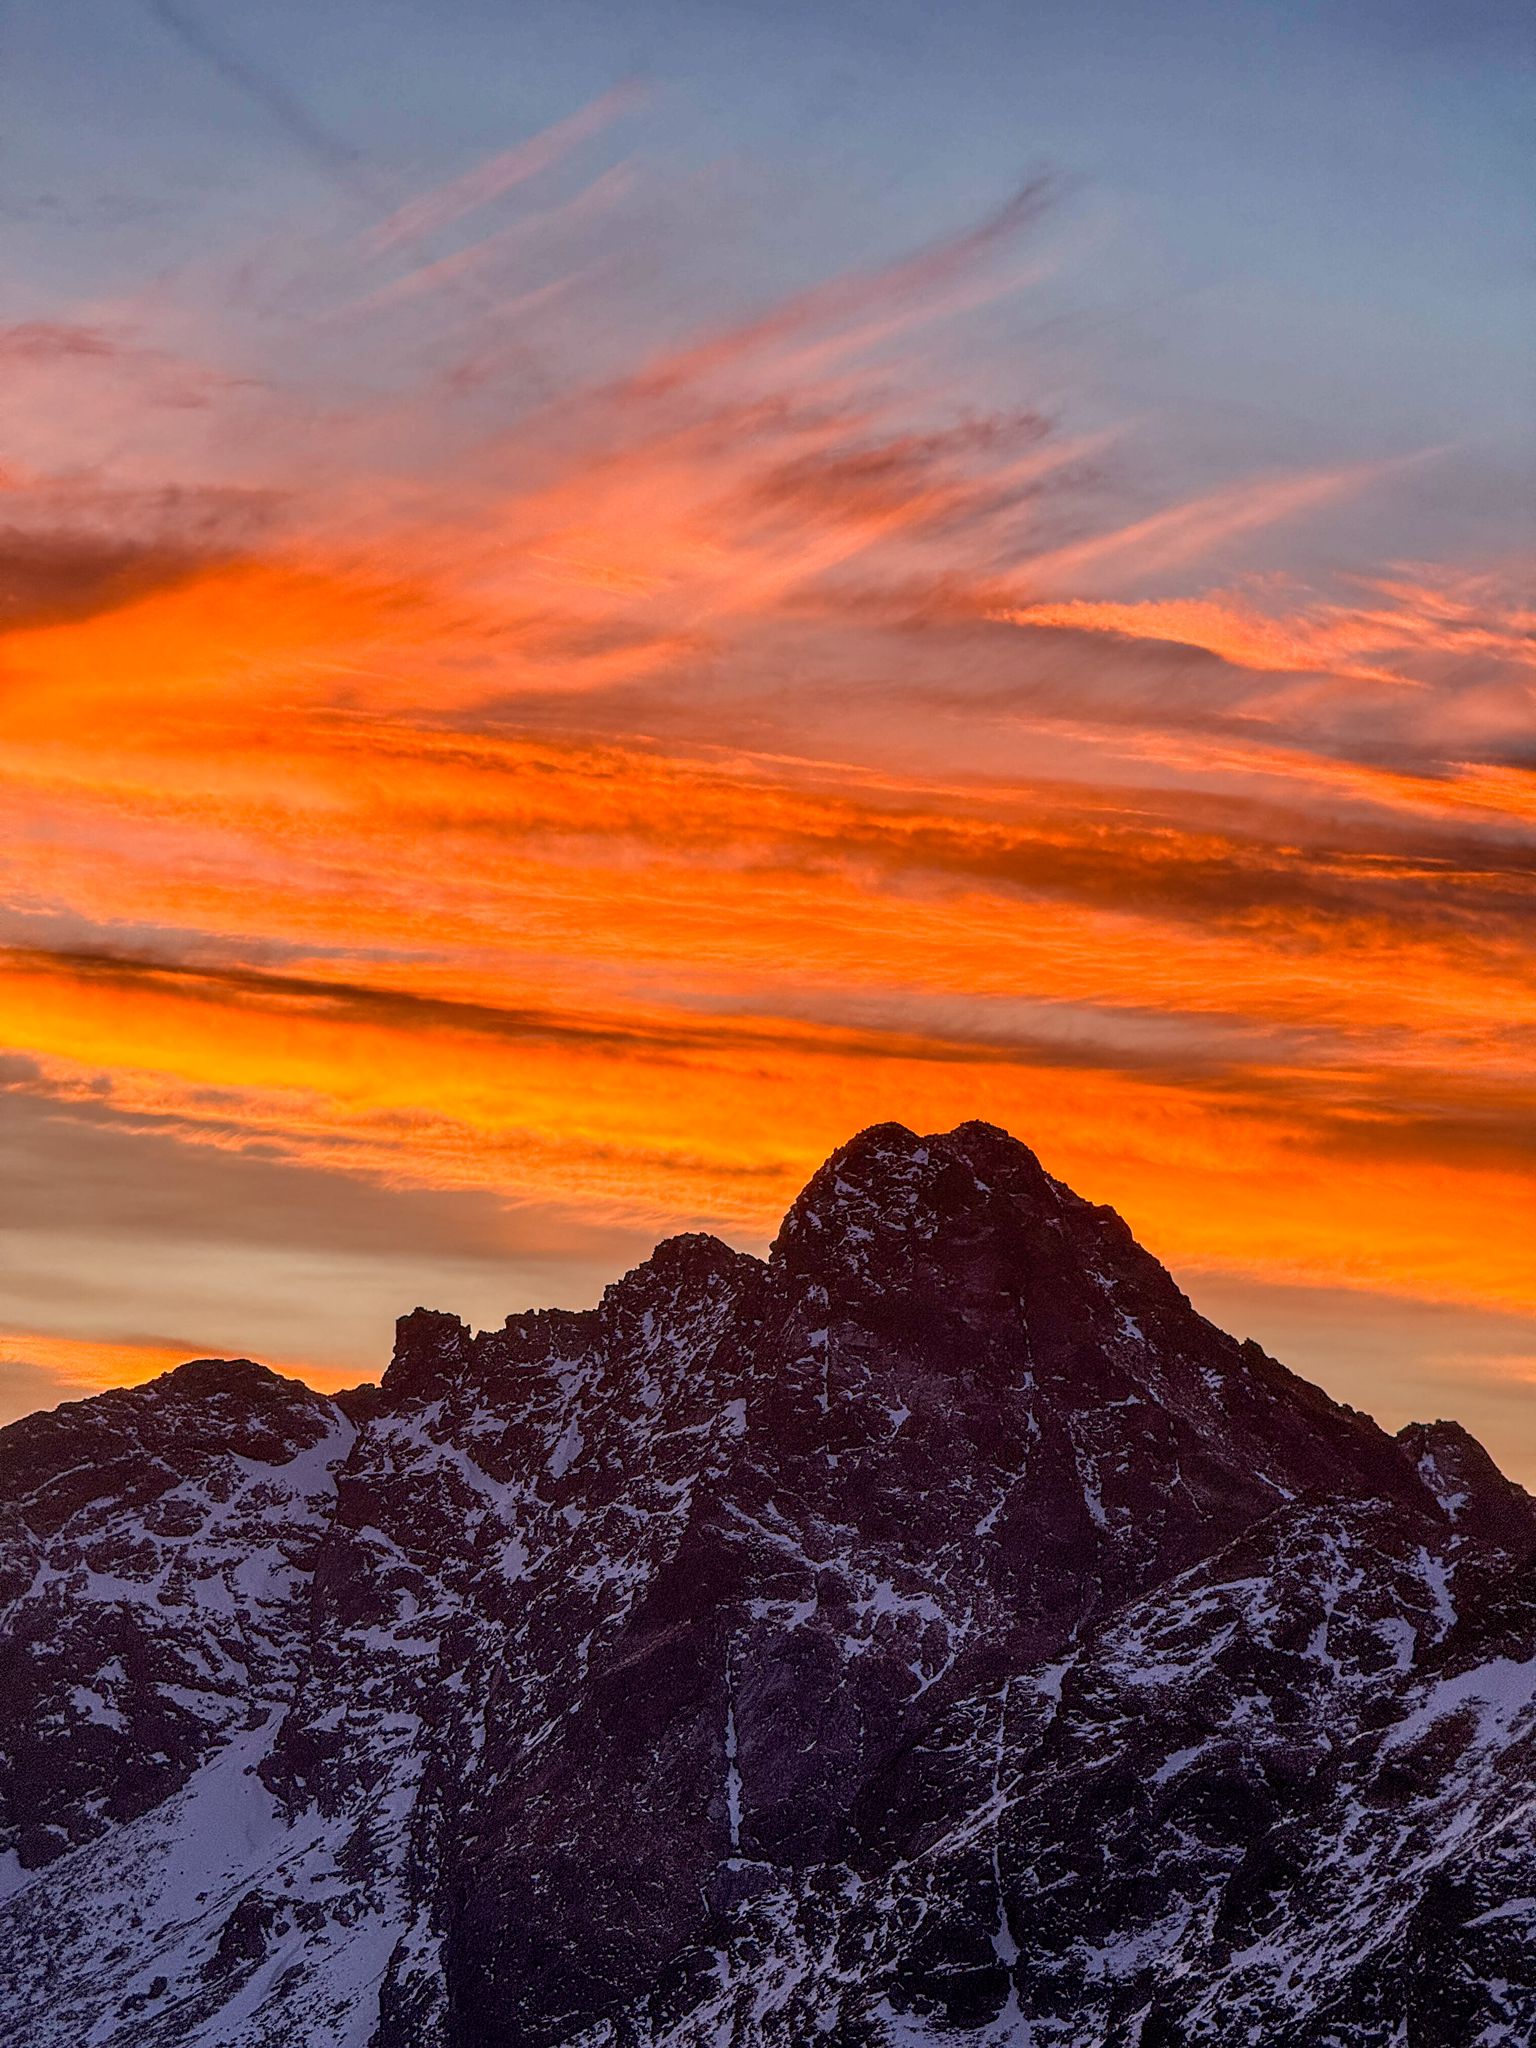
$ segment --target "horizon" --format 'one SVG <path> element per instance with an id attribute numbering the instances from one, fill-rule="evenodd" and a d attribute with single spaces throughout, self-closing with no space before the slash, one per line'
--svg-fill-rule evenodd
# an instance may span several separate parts
<path id="1" fill-rule="evenodd" d="M 798 1188 L 850 1131 L 995 1122 L 1084 1198 L 1113 1206 L 1207 1317 L 1383 1423 L 1458 1418 L 1512 1476 L 1536 1482 L 1536 721 L 1526 88 L 1536 65 L 1528 23 L 1500 3 L 1079 5 L 700 8 L 686 0 L 432 11 L 276 0 L 228 19 L 200 0 L 52 11 L 32 0 L 7 16 L 8 196 L 0 220 L 0 769 L 11 827 L 0 850 L 0 1421 L 202 1356 L 248 1355 L 329 1391 L 380 1373 L 398 1300 L 439 1301 L 476 1324 L 542 1305 L 585 1307 L 651 1243 L 696 1227 L 759 1254 Z"/>

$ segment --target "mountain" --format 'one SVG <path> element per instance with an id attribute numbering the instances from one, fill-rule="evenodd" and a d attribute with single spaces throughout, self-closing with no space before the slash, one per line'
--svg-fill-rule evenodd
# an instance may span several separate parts
<path id="1" fill-rule="evenodd" d="M 990 2048 L 1529 2048 L 1536 2030 L 1536 1507 L 1456 1424 L 1413 1425 L 1397 1438 L 1204 1320 L 1114 1213 L 1074 1196 L 1009 1135 L 976 1122 L 926 1139 L 884 1124 L 837 1151 L 794 1204 L 765 1263 L 699 1234 L 669 1239 L 588 1311 L 522 1313 L 487 1334 L 423 1309 L 404 1317 L 383 1383 L 332 1401 L 247 1361 L 203 1361 L 1 1431 L 0 2007 L 10 2048 Z"/>

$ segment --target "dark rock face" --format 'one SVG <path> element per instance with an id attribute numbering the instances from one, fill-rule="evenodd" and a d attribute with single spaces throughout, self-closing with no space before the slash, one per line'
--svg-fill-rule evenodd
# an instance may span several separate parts
<path id="1" fill-rule="evenodd" d="M 670 1239 L 588 1313 L 528 1313 L 487 1334 L 423 1310 L 405 1318 L 382 1389 L 333 1404 L 249 1365 L 203 1365 L 0 1432 L 0 1493 L 7 1506 L 3 1819 L 14 1891 L 0 1914 L 0 2002 L 17 2048 L 231 2048 L 749 2048 L 912 2048 L 939 2043 L 1312 2048 L 1528 2043 L 1535 2038 L 1536 1508 L 1455 1424 L 1416 1425 L 1395 1438 L 1204 1321 L 1113 1213 L 1078 1200 L 1005 1133 L 975 1123 L 938 1138 L 877 1126 L 835 1154 L 794 1205 L 766 1264 L 700 1235 Z"/>

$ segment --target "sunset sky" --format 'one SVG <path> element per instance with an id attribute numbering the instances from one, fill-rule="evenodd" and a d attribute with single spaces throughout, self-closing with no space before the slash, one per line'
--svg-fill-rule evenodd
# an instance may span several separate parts
<path id="1" fill-rule="evenodd" d="M 485 1324 L 532 1304 L 582 1305 L 669 1230 L 705 1227 L 755 1251 L 824 1154 L 870 1121 L 1003 1123 L 1085 1196 L 1113 1203 L 1210 1315 L 1386 1421 L 1456 1414 L 1536 1484 L 1536 749 L 1529 28 L 1504 0 L 754 0 L 255 0 L 15 0 L 0 24 L 0 1118 L 0 1393 L 10 1414 L 205 1354 L 250 1354 L 334 1388 L 381 1372 L 395 1315 L 421 1301 Z"/>

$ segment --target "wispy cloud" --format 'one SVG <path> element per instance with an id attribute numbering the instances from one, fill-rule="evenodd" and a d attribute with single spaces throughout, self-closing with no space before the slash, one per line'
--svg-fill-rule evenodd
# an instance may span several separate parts
<path id="1" fill-rule="evenodd" d="M 981 379 L 939 337 L 940 320 L 1003 304 L 1037 266 L 1057 196 L 1047 181 L 922 249 L 679 328 L 659 246 L 575 257 L 568 236 L 603 232 L 630 173 L 613 171 L 458 250 L 422 246 L 563 161 L 633 104 L 627 88 L 386 215 L 365 246 L 337 231 L 335 273 L 302 300 L 308 358 L 224 371 L 217 327 L 91 316 L 6 329 L 19 437 L 0 550 L 5 648 L 0 1036 L 28 1061 L 11 1094 L 80 1163 L 81 1233 L 129 1237 L 102 1160 L 138 1145 L 165 1187 L 281 1256 L 272 1217 L 334 1210 L 328 1258 L 388 1240 L 387 1205 L 447 1258 L 452 1236 L 529 1261 L 705 1219 L 760 1240 L 807 1167 L 856 1125 L 893 1114 L 928 1128 L 980 1112 L 1017 1127 L 1090 1192 L 1118 1200 L 1162 1252 L 1252 1274 L 1530 1307 L 1535 1152 L 1530 618 L 1515 564 L 1350 561 L 1316 587 L 1275 572 L 1274 538 L 1382 485 L 1394 459 L 1251 476 L 1157 506 L 1112 428 L 1006 351 Z M 548 392 L 507 370 L 515 347 L 553 366 Z M 344 359 L 366 323 L 367 376 Z M 179 384 L 199 406 L 145 403 Z M 479 281 L 459 329 L 456 282 Z"/>
<path id="2" fill-rule="evenodd" d="M 401 245 L 419 243 L 561 163 L 582 144 L 598 135 L 625 114 L 644 102 L 644 89 L 633 81 L 609 91 L 580 110 L 522 142 L 490 156 L 470 170 L 410 200 L 369 231 L 365 244 L 374 255 L 382 255 Z"/>
<path id="3" fill-rule="evenodd" d="M 1030 575 L 1040 589 L 1069 587 L 1086 571 L 1145 578 L 1204 559 L 1218 546 L 1281 521 L 1293 519 L 1345 495 L 1372 486 L 1396 464 L 1369 464 L 1244 482 L 1163 509 L 1124 525 L 1041 553 L 1029 564 Z"/>

